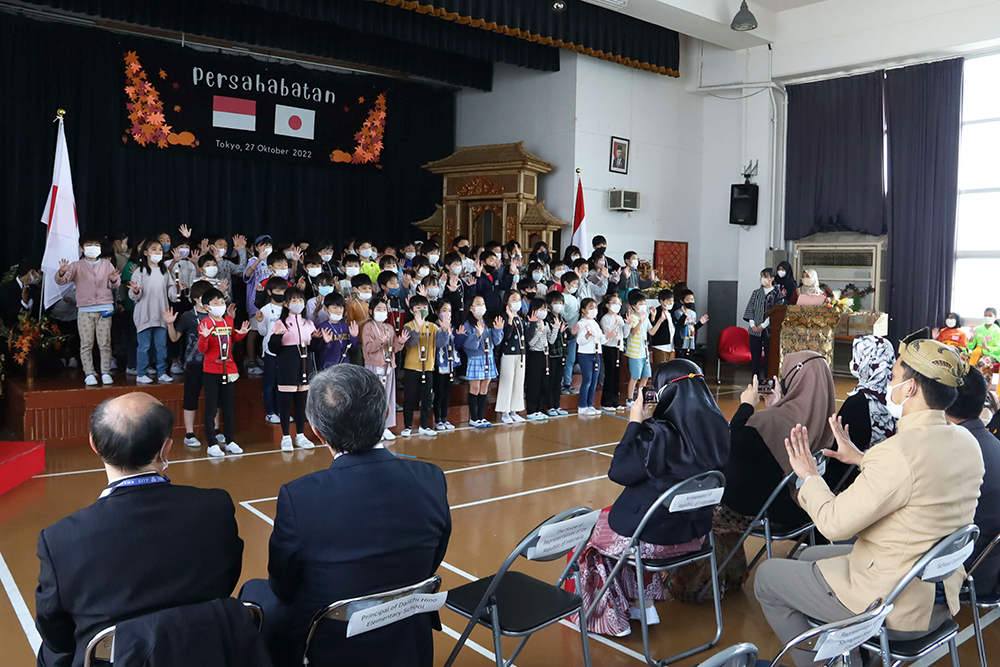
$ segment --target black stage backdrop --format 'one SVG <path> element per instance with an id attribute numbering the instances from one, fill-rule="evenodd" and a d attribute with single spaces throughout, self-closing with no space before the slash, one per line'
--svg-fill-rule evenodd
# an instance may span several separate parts
<path id="1" fill-rule="evenodd" d="M 305 164 L 259 156 L 252 158 L 205 154 L 177 144 L 164 149 L 126 145 L 127 112 L 122 88 L 123 54 L 140 47 L 153 52 L 182 48 L 165 42 L 5 15 L 0 23 L 0 116 L 4 133 L 0 143 L 0 224 L 3 230 L 0 263 L 5 266 L 23 258 L 41 259 L 45 228 L 40 219 L 51 177 L 57 125 L 52 122 L 57 108 L 66 108 L 66 129 L 81 231 L 103 233 L 124 230 L 135 238 L 165 230 L 175 237 L 178 225 L 187 224 L 195 230 L 254 235 L 266 231 L 278 237 L 345 238 L 364 234 L 380 242 L 413 237 L 417 230 L 409 224 L 430 214 L 440 199 L 440 178 L 422 170 L 421 165 L 452 153 L 454 146 L 454 95 L 450 90 L 381 78 L 328 74 L 315 70 L 283 65 L 279 69 L 309 80 L 328 78 L 333 88 L 346 77 L 351 87 L 376 87 L 391 100 L 384 133 L 384 150 L 379 164 Z M 233 70 L 263 66 L 246 57 L 205 54 L 214 61 L 228 62 Z"/>

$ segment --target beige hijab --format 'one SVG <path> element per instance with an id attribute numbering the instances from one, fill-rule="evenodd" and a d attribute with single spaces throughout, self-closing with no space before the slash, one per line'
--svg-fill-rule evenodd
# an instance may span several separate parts
<path id="1" fill-rule="evenodd" d="M 804 272 L 813 279 L 813 286 L 807 286 L 800 284 L 799 289 L 799 295 L 821 295 L 822 293 L 817 272 L 811 269 L 808 269 Z"/>
<path id="2" fill-rule="evenodd" d="M 824 357 L 816 352 L 804 351 L 785 355 L 781 369 L 786 393 L 772 407 L 757 412 L 748 420 L 747 425 L 757 430 L 774 458 L 779 464 L 786 475 L 792 471 L 784 443 L 796 423 L 808 427 L 811 452 L 816 453 L 823 449 L 832 447 L 834 440 L 827 418 L 836 412 L 835 389 L 832 373 Z"/>

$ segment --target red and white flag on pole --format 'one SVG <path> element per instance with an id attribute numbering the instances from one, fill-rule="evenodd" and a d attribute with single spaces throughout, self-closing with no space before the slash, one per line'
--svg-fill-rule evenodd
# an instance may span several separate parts
<path id="1" fill-rule="evenodd" d="M 59 124 L 52 180 L 41 221 L 47 226 L 45 250 L 41 263 L 43 274 L 43 308 L 47 309 L 62 298 L 71 285 L 58 285 L 55 281 L 55 276 L 59 270 L 61 258 L 71 261 L 79 260 L 79 232 L 70 164 L 62 115 L 57 118 Z"/>
<path id="2" fill-rule="evenodd" d="M 575 206 L 573 230 L 571 243 L 580 249 L 582 257 L 590 257 L 589 239 L 587 235 L 586 228 L 584 202 L 584 196 L 581 176 L 578 180 L 578 187 Z"/>

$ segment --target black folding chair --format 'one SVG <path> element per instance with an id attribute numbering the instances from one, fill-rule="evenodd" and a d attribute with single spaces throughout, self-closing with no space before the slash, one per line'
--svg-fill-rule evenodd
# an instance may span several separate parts
<path id="1" fill-rule="evenodd" d="M 794 650 L 803 651 L 816 654 L 813 661 L 829 667 L 840 659 L 846 667 L 851 665 L 850 653 L 863 645 L 874 636 L 882 637 L 885 631 L 884 626 L 885 618 L 892 609 L 892 605 L 877 599 L 865 612 L 842 620 L 826 623 L 821 623 L 812 619 L 813 627 L 788 642 L 770 664 L 775 666 L 780 665 L 780 661 Z"/>
<path id="2" fill-rule="evenodd" d="M 663 509 L 673 512 L 685 512 L 717 505 L 725 485 L 725 478 L 721 472 L 710 471 L 677 483 L 661 495 L 645 514 L 624 551 L 619 557 L 606 556 L 617 561 L 606 581 L 587 610 L 586 617 L 580 625 L 585 625 L 621 569 L 626 564 L 633 565 L 636 570 L 644 654 L 647 662 L 655 667 L 660 667 L 711 648 L 719 641 L 722 631 L 721 597 L 719 593 L 719 571 L 716 567 L 714 536 L 710 530 L 706 541 L 698 551 L 667 559 L 645 560 L 641 557 L 641 544 L 640 535 L 655 513 Z M 713 590 L 716 622 L 716 632 L 712 641 L 659 661 L 652 657 L 649 640 L 649 628 L 645 613 L 644 572 L 663 572 L 706 559 L 710 560 L 711 584 Z"/>
<path id="3" fill-rule="evenodd" d="M 310 665 L 309 650 L 321 620 L 334 620 L 350 623 L 351 619 L 355 614 L 385 603 L 420 594 L 432 594 L 437 593 L 441 585 L 441 578 L 436 574 L 425 580 L 413 585 L 397 589 L 335 602 L 316 613 L 311 621 L 305 644 L 303 656 L 303 665 Z"/>
<path id="4" fill-rule="evenodd" d="M 697 665 L 696 667 L 755 667 L 758 657 L 758 649 L 753 643 L 741 643 L 723 650 Z"/>
<path id="5" fill-rule="evenodd" d="M 977 592 L 974 580 L 974 575 L 980 565 L 1000 542 L 1000 534 L 998 534 L 983 551 L 969 569 L 966 580 L 963 585 L 963 593 L 968 594 L 968 600 L 962 599 L 970 604 L 973 616 L 973 624 L 979 655 L 981 667 L 987 667 L 987 662 L 983 636 L 983 631 L 981 617 L 981 612 L 1000 608 L 1000 595 L 992 594 L 985 597 L 980 597 Z"/>
<path id="6" fill-rule="evenodd" d="M 580 629 L 582 640 L 584 666 L 590 667 L 589 639 L 585 622 L 582 598 L 563 589 L 563 584 L 572 572 L 579 592 L 580 584 L 577 559 L 590 538 L 590 532 L 586 533 L 578 543 L 554 553 L 538 556 L 529 555 L 529 550 L 537 546 L 541 529 L 592 513 L 588 507 L 577 507 L 550 518 L 534 529 L 520 541 L 495 574 L 464 585 L 449 591 L 446 605 L 454 611 L 470 619 L 444 666 L 451 667 L 477 623 L 491 629 L 493 636 L 496 667 L 507 667 L 512 664 L 532 634 L 578 612 L 581 618 Z M 565 557 L 571 551 L 572 556 L 554 585 L 510 569 L 518 557 L 542 561 L 550 561 Z M 522 637 L 510 658 L 504 662 L 501 636 Z"/>

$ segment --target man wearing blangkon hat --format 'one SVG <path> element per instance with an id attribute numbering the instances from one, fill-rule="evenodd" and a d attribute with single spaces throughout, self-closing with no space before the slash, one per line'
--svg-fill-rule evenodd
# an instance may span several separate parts
<path id="1" fill-rule="evenodd" d="M 797 499 L 823 535 L 834 542 L 857 538 L 853 545 L 809 547 L 796 560 L 775 559 L 764 562 L 756 574 L 755 591 L 768 621 L 783 643 L 808 630 L 808 617 L 831 623 L 865 611 L 875 599 L 885 598 L 917 560 L 939 540 L 973 521 L 985 468 L 978 442 L 967 430 L 948 422 L 944 412 L 954 401 L 968 365 L 952 348 L 933 340 L 920 340 L 901 346 L 887 393 L 888 410 L 898 419 L 898 434 L 861 453 L 834 415 L 830 420 L 837 440 L 837 451 L 825 451 L 826 456 L 861 467 L 857 480 L 836 497 L 818 472 L 810 451 L 807 430 L 797 425 L 786 442 L 790 463 L 802 482 Z M 892 640 L 920 638 L 959 610 L 959 589 L 965 572 L 960 568 L 943 583 L 947 605 L 935 605 L 935 584 L 916 579 L 899 595 L 886 622 Z M 795 660 L 800 667 L 813 664 L 811 654 L 796 651 Z"/>

